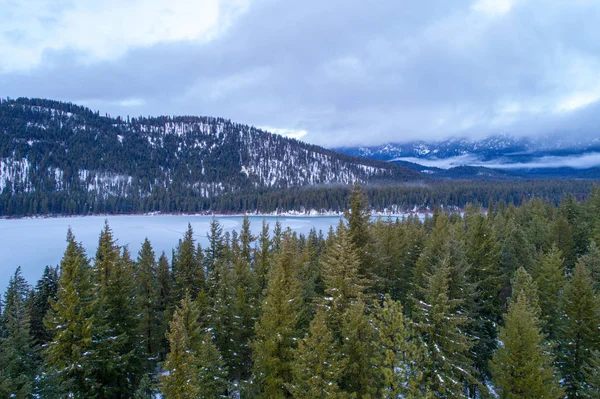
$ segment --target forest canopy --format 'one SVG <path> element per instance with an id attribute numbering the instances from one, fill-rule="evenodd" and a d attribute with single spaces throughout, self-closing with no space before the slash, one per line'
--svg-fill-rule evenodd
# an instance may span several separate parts
<path id="1" fill-rule="evenodd" d="M 596 187 L 582 202 L 570 194 L 557 202 L 533 198 L 517 206 L 501 201 L 467 205 L 462 212 L 447 213 L 437 208 L 429 217 L 373 218 L 365 189 L 355 186 L 346 200 L 345 217 L 335 229 L 303 235 L 264 223 L 260 234 L 254 237 L 246 217 L 240 231 L 229 233 L 213 218 L 204 249 L 195 240 L 191 225 L 174 249 L 170 261 L 164 253 L 156 254 L 147 239 L 137 255 L 118 245 L 108 222 L 100 234 L 97 253 L 88 255 L 69 229 L 64 257 L 57 267 L 48 266 L 35 286 L 28 285 L 17 268 L 3 297 L 0 319 L 0 397 L 151 398 L 160 393 L 168 398 L 264 397 L 405 398 L 563 398 L 598 397 L 600 390 L 600 192 Z"/>

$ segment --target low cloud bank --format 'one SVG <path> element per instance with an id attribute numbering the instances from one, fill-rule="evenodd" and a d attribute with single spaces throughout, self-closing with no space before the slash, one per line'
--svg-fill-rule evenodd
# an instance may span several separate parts
<path id="1" fill-rule="evenodd" d="M 434 167 L 444 169 L 448 169 L 459 166 L 478 166 L 490 168 L 510 170 L 515 169 L 531 169 L 568 167 L 576 169 L 585 169 L 600 166 L 600 153 L 595 152 L 580 155 L 560 156 L 545 156 L 536 158 L 529 162 L 512 162 L 506 158 L 500 158 L 489 161 L 483 161 L 478 157 L 471 155 L 460 156 L 443 159 L 421 159 L 412 157 L 400 158 L 394 160 L 416 163 L 428 167 Z"/>

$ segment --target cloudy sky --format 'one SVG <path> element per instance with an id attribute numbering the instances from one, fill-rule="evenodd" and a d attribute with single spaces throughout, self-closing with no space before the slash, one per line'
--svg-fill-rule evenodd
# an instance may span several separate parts
<path id="1" fill-rule="evenodd" d="M 480 137 L 501 132 L 516 135 L 556 134 L 597 136 L 600 115 L 600 0 L 433 0 L 417 1 L 395 0 L 167 0 L 0 0 L 0 97 L 42 97 L 76 102 L 113 115 L 187 114 L 221 116 L 329 146 L 399 142 L 417 139 L 439 139 L 451 136 Z"/>

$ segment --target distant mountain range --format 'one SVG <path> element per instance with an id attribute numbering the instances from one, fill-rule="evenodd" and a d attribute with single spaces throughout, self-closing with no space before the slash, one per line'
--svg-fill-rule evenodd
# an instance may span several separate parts
<path id="1" fill-rule="evenodd" d="M 539 177 L 561 177 L 600 178 L 600 140 L 597 136 L 586 140 L 568 140 L 555 137 L 527 138 L 517 138 L 506 135 L 499 135 L 480 140 L 454 139 L 431 142 L 419 141 L 400 144 L 396 143 L 389 143 L 379 146 L 334 148 L 335 151 L 349 155 L 386 161 L 418 171 L 431 177 L 446 178 L 506 178 Z"/>
<path id="2" fill-rule="evenodd" d="M 509 180 L 535 177 L 600 178 L 600 143 L 596 140 L 569 146 L 564 143 L 549 144 L 502 136 L 477 141 L 449 140 L 431 143 L 386 144 L 381 146 L 327 149 L 221 118 L 189 116 L 167 116 L 131 118 L 111 117 L 74 104 L 42 99 L 0 100 L 0 216 L 46 214 L 126 213 L 137 212 L 195 212 L 216 209 L 234 212 L 244 209 L 279 209 L 281 198 L 286 208 L 296 209 L 316 194 L 297 191 L 304 188 L 327 188 L 330 194 L 320 193 L 319 209 L 340 209 L 343 200 L 332 197 L 330 188 L 342 187 L 356 182 L 366 185 L 396 185 L 409 181 L 415 188 L 439 180 Z"/>

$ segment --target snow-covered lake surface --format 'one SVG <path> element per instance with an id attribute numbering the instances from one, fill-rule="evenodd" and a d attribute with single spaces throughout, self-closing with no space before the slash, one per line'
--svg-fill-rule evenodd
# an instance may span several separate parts
<path id="1" fill-rule="evenodd" d="M 70 225 L 77 240 L 81 242 L 86 250 L 88 257 L 94 257 L 97 246 L 99 235 L 104 225 L 104 221 L 108 220 L 118 244 L 128 246 L 135 258 L 146 236 L 150 240 L 157 257 L 165 250 L 170 259 L 171 251 L 183 237 L 189 222 L 192 226 L 196 240 L 204 247 L 208 241 L 206 237 L 212 216 L 180 215 L 157 215 L 153 216 L 133 215 L 131 216 L 97 216 L 29 219 L 0 219 L 0 292 L 4 292 L 17 266 L 21 265 L 24 276 L 32 286 L 41 276 L 45 265 L 58 265 L 66 247 L 66 233 Z M 326 234 L 330 227 L 338 224 L 340 216 L 264 216 L 250 216 L 251 228 L 256 235 L 261 231 L 263 217 L 269 223 L 272 230 L 277 219 L 281 222 L 283 229 L 288 227 L 299 233 L 306 234 L 314 227 Z M 219 216 L 218 219 L 225 231 L 240 230 L 243 217 L 239 216 Z"/>

